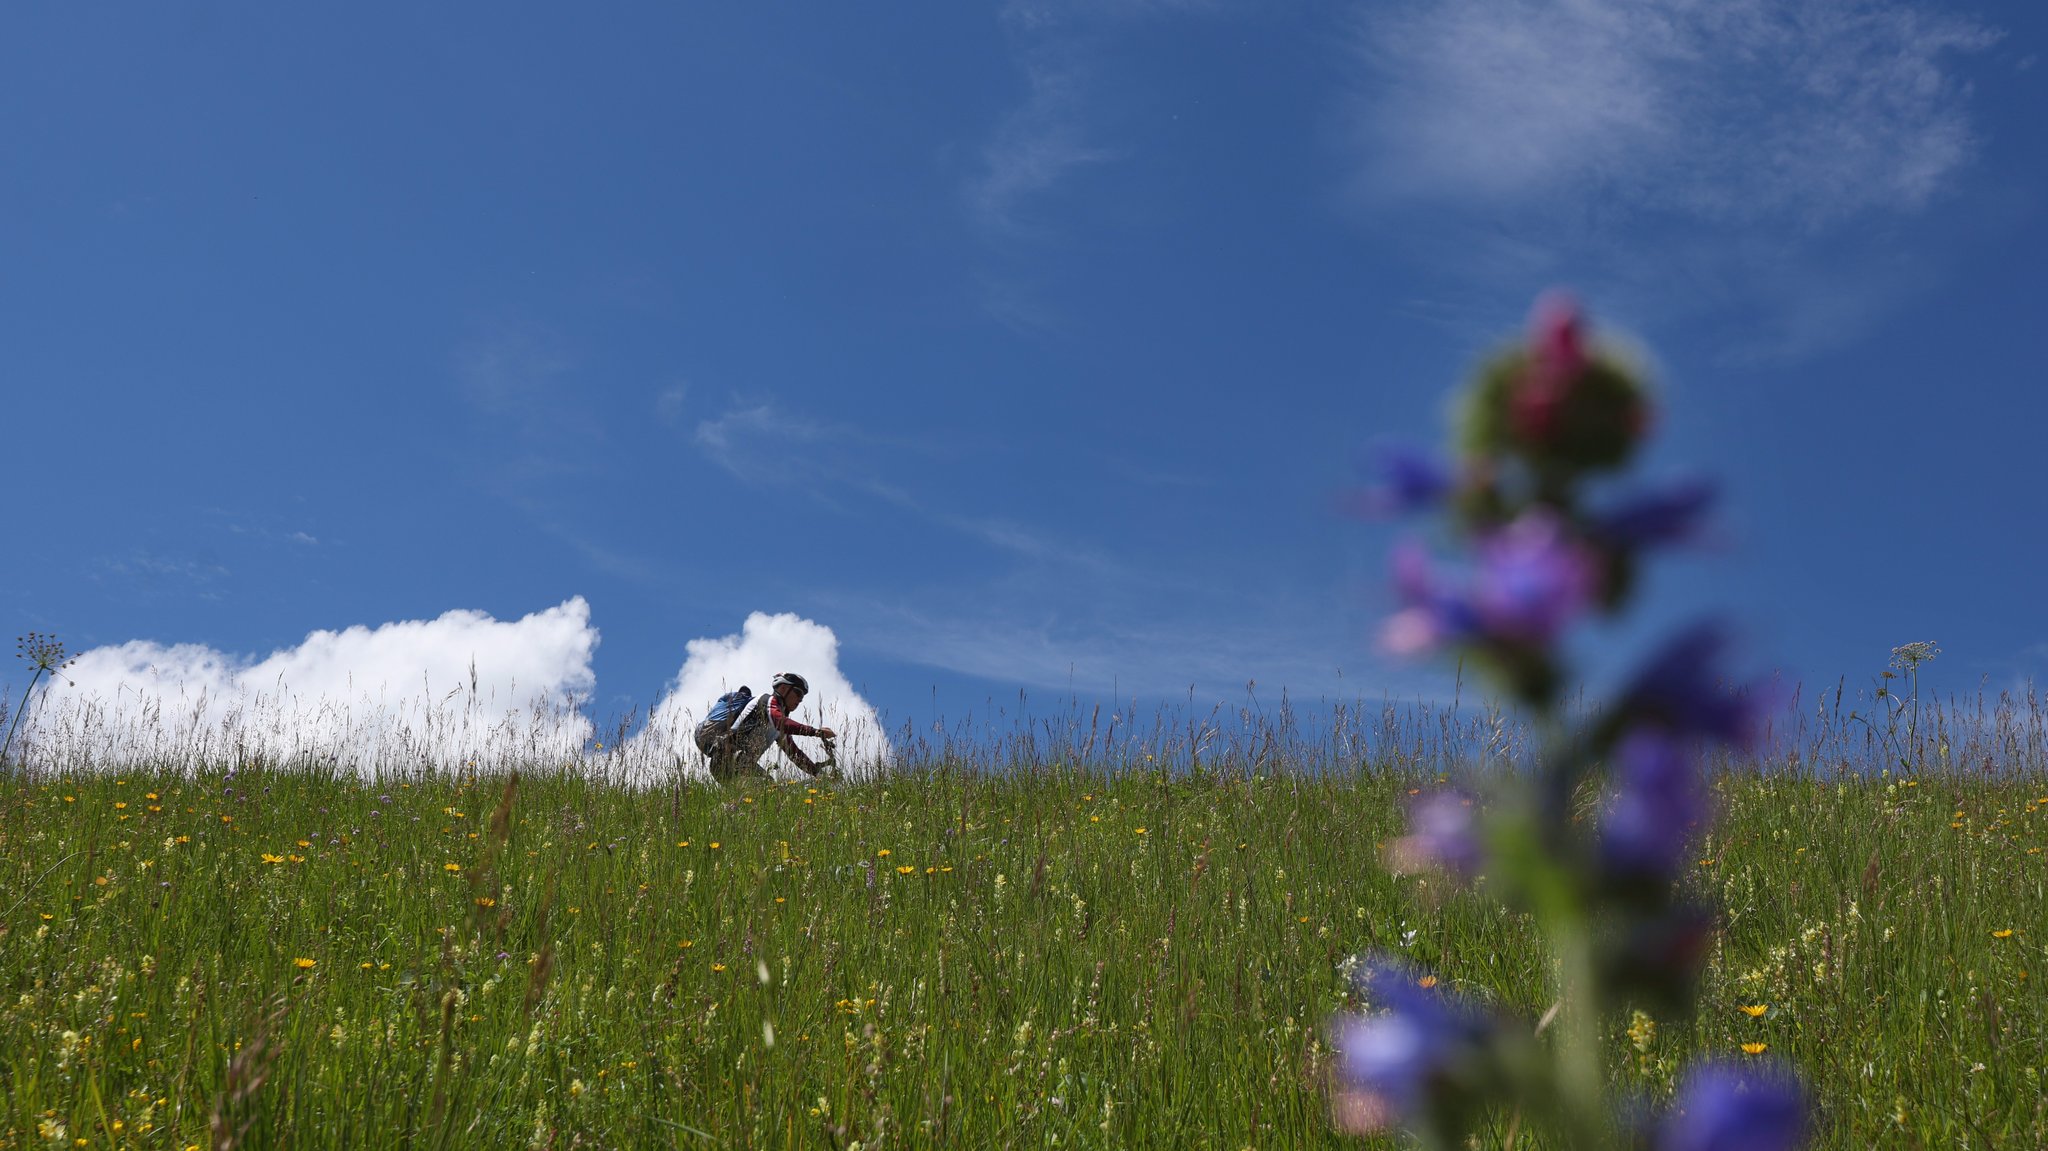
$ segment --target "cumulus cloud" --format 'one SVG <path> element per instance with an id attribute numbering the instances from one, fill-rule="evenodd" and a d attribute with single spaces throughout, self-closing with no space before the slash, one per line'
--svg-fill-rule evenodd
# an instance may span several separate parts
<path id="1" fill-rule="evenodd" d="M 477 611 L 452 611 L 435 618 L 311 633 L 302 643 L 258 659 L 239 657 L 202 645 L 137 641 L 86 651 L 38 706 L 28 727 L 39 765 L 62 769 L 107 769 L 144 763 L 183 769 L 260 759 L 287 764 L 325 763 L 364 773 L 478 762 L 494 765 L 567 762 L 579 756 L 594 732 L 580 709 L 595 684 L 590 660 L 599 641 L 586 602 L 580 597 L 509 623 Z"/>
<path id="2" fill-rule="evenodd" d="M 812 689 L 796 718 L 814 726 L 829 726 L 838 733 L 838 760 L 841 768 L 854 777 L 870 773 L 894 760 L 894 752 L 875 710 L 853 688 L 838 666 L 838 640 L 831 628 L 790 613 L 774 614 L 750 613 L 738 635 L 690 640 L 684 664 L 645 728 L 633 738 L 627 760 L 681 763 L 690 774 L 707 777 L 707 768 L 691 737 L 695 727 L 719 696 L 745 684 L 758 695 L 766 692 L 774 675 L 788 670 L 804 676 Z M 771 749 L 763 764 L 787 773 L 797 771 L 777 749 Z M 817 746 L 809 740 L 799 741 L 811 751 Z"/>
<path id="3" fill-rule="evenodd" d="M 134 641 L 85 651 L 31 707 L 22 732 L 35 768 L 65 771 L 112 770 L 142 766 L 182 770 L 263 762 L 289 767 L 326 766 L 367 775 L 476 764 L 486 769 L 574 766 L 624 783 L 653 784 L 683 775 L 709 778 L 690 735 L 715 698 L 743 683 L 763 694 L 777 671 L 797 671 L 813 688 L 797 718 L 839 732 L 838 761 L 849 775 L 869 774 L 895 759 L 875 709 L 856 692 L 838 666 L 838 640 L 830 627 L 790 614 L 752 613 L 739 634 L 689 641 L 685 662 L 646 725 L 622 746 L 602 748 L 584 707 L 596 688 L 592 661 L 600 636 L 581 596 L 510 622 L 465 609 L 434 618 L 311 632 L 302 643 L 259 658 L 230 654 L 205 645 Z M 779 750 L 770 750 L 764 765 L 794 771 Z"/>

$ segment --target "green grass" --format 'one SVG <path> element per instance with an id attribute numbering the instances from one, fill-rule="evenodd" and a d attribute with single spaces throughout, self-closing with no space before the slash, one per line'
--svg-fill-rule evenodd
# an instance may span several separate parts
<path id="1" fill-rule="evenodd" d="M 1549 1005 L 1548 962 L 1524 919 L 1434 878 L 1394 878 L 1378 862 L 1411 784 L 1390 776 L 1166 779 L 1049 769 L 1000 775 L 940 771 L 857 785 L 634 791 L 562 776 L 375 784 L 298 773 L 243 771 L 231 781 L 135 775 L 0 783 L 0 1051 L 0 1147 L 1007 1146 L 1354 1147 L 1327 1129 L 1325 1020 L 1345 1004 L 1341 962 L 1367 947 L 1406 953 L 1455 988 L 1532 1017 Z M 1693 875 L 1725 919 L 1695 1025 L 1666 1024 L 1638 1048 L 1623 1017 L 1608 1021 L 1618 1079 L 1658 1097 L 1688 1059 L 1762 1043 L 1806 1074 L 1821 1106 L 1821 1146 L 2027 1147 L 2047 1142 L 2048 978 L 2048 784 L 1926 777 L 1915 785 L 1728 777 L 1719 784 L 1727 808 Z"/>

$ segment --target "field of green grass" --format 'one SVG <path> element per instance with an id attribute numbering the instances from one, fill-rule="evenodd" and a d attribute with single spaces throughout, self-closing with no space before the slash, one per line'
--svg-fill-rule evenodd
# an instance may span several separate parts
<path id="1" fill-rule="evenodd" d="M 1329 1131 L 1327 1019 L 1347 1004 L 1346 958 L 1370 948 L 1406 955 L 1460 991 L 1534 1017 L 1549 1004 L 1548 962 L 1527 921 L 1438 878 L 1392 876 L 1380 862 L 1413 786 L 1406 774 L 1226 776 L 1045 768 L 1033 771 L 922 770 L 867 783 L 630 789 L 561 774 L 378 782 L 246 769 L 233 776 L 100 776 L 0 782 L 0 1147 L 1309 1147 L 1362 1145 Z M 1613 1074 L 1656 1098 L 1692 1056 L 1782 1057 L 1802 1069 L 1820 1106 L 1819 1147 L 2048 1146 L 2048 783 L 1940 776 L 1843 782 L 1740 774 L 1717 781 L 1725 811 L 1690 875 L 1723 920 L 1696 1026 L 1609 1020 Z M 1500 1146 L 1510 1118 L 1502 1114 L 1480 1142 Z"/>

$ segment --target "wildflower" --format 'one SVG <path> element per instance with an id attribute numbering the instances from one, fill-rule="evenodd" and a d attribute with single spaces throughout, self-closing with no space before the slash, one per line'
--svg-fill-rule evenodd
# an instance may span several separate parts
<path id="1" fill-rule="evenodd" d="M 280 864 L 285 862 L 284 857 L 268 853 L 262 853 L 261 858 L 262 862 L 266 864 Z"/>
<path id="2" fill-rule="evenodd" d="M 907 865 L 901 865 L 896 868 L 897 873 L 901 875 L 908 875 L 913 874 L 916 870 L 915 866 Z"/>
<path id="3" fill-rule="evenodd" d="M 884 848 L 877 850 L 876 854 L 878 858 L 887 858 L 891 853 L 889 849 Z"/>
<path id="4" fill-rule="evenodd" d="M 1806 1096 L 1794 1078 L 1776 1067 L 1754 1070 L 1723 1063 L 1710 1063 L 1691 1070 L 1679 1087 L 1672 1109 L 1663 1122 L 1653 1145 L 1660 1151 L 1792 1151 L 1804 1144 L 1808 1125 Z"/>
<path id="5" fill-rule="evenodd" d="M 1147 828 L 1143 827 L 1134 827 L 1134 834 L 1141 836 L 1147 834 Z"/>
<path id="6" fill-rule="evenodd" d="M 679 949 L 688 949 L 694 946 L 694 941 L 690 939 L 684 939 L 679 942 Z"/>
<path id="7" fill-rule="evenodd" d="M 1640 1009 L 1632 1011 L 1630 1024 L 1627 1032 L 1632 1044 L 1639 1053 L 1647 1054 L 1654 1045 L 1656 1036 L 1656 1023 L 1654 1018 Z"/>
<path id="8" fill-rule="evenodd" d="M 1624 736 L 1614 753 L 1617 790 L 1600 828 L 1600 856 L 1607 868 L 1619 878 L 1663 880 L 1675 873 L 1685 857 L 1693 829 L 1706 818 L 1708 795 L 1687 753 L 1668 735 L 1654 728 L 1639 728 Z"/>
<path id="9" fill-rule="evenodd" d="M 1339 1117 L 1345 1126 L 1360 1131 L 1384 1128 L 1397 1121 L 1439 1113 L 1443 1104 L 1478 1087 L 1491 1068 L 1495 1027 L 1490 1019 L 1473 1006 L 1420 983 L 1417 977 L 1403 966 L 1383 960 L 1366 961 L 1355 979 L 1385 1013 L 1368 1017 L 1341 1018 L 1334 1044 L 1340 1052 L 1337 1075 L 1344 1088 Z"/>
<path id="10" fill-rule="evenodd" d="M 1435 867 L 1463 877 L 1475 873 L 1482 859 L 1471 799 L 1458 791 L 1437 791 L 1411 805 L 1408 816 L 1409 834 L 1394 841 L 1387 849 L 1389 868 L 1397 873 L 1407 873 Z"/>
<path id="11" fill-rule="evenodd" d="M 728 969 L 726 964 L 714 962 L 711 967 L 713 973 L 723 973 Z"/>
<path id="12" fill-rule="evenodd" d="M 708 846 L 710 850 L 719 850 L 721 847 L 721 843 L 717 841 L 713 841 Z"/>
<path id="13" fill-rule="evenodd" d="M 1558 429 L 1562 409 L 1589 361 L 1583 345 L 1582 320 L 1575 302 L 1561 294 L 1550 294 L 1539 300 L 1532 316 L 1526 367 L 1511 398 L 1510 416 L 1517 436 L 1538 444 L 1548 441 Z"/>
<path id="14" fill-rule="evenodd" d="M 1991 933 L 1994 938 L 2001 939 L 2006 939 L 2012 937 L 2015 933 L 2014 929 L 2002 929 L 1995 930 Z"/>
<path id="15" fill-rule="evenodd" d="M 1453 475 L 1443 461 L 1428 452 L 1408 446 L 1388 445 L 1377 449 L 1369 467 L 1374 481 L 1358 502 L 1358 510 L 1368 515 L 1380 517 L 1404 514 L 1425 510 L 1440 502 L 1453 486 Z"/>
<path id="16" fill-rule="evenodd" d="M 311 958 L 303 957 L 299 957 L 294 959 L 294 965 L 301 969 L 311 969 L 317 965 L 317 961 Z"/>
<path id="17" fill-rule="evenodd" d="M 1738 695 L 1724 688 L 1720 666 L 1729 640 L 1721 625 L 1710 621 L 1693 626 L 1665 644 L 1639 672 L 1621 701 L 1622 711 L 1664 727 L 1676 735 L 1702 735 L 1740 747 L 1751 743 L 1766 703 L 1759 687 Z"/>
<path id="18" fill-rule="evenodd" d="M 1738 1005 L 1738 1010 L 1752 1018 L 1758 1018 L 1764 1016 L 1769 1009 L 1767 1005 Z"/>
<path id="19" fill-rule="evenodd" d="M 1745 1042 L 1740 1045 L 1743 1052 L 1749 1055 L 1759 1055 L 1764 1053 L 1768 1048 L 1768 1044 L 1761 1042 Z"/>
<path id="20" fill-rule="evenodd" d="M 474 902 L 477 907 L 488 909 L 496 906 L 496 900 L 491 897 L 486 896 L 482 897 L 477 897 Z"/>
<path id="21" fill-rule="evenodd" d="M 1597 537 L 1613 546 L 1631 548 L 1680 542 L 1689 538 L 1716 497 L 1715 487 L 1706 480 L 1692 480 L 1666 488 L 1632 496 L 1595 515 L 1592 530 Z"/>
<path id="22" fill-rule="evenodd" d="M 1598 577 L 1590 554 L 1569 536 L 1562 519 L 1539 507 L 1479 540 L 1476 567 L 1470 573 L 1445 574 L 1435 571 L 1421 546 L 1412 542 L 1397 548 L 1394 556 L 1396 592 L 1404 606 L 1382 629 L 1382 643 L 1397 654 L 1418 654 L 1448 643 L 1475 642 L 1521 646 L 1546 646 L 1592 602 Z"/>
<path id="23" fill-rule="evenodd" d="M 463 869 L 460 864 L 452 862 L 448 862 L 443 864 L 443 870 L 452 873 L 459 872 Z"/>

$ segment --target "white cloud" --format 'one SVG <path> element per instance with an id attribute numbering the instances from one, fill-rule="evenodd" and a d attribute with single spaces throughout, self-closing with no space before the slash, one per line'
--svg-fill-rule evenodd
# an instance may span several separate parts
<path id="1" fill-rule="evenodd" d="M 645 763 L 684 763 L 692 773 L 703 776 L 707 768 L 691 737 L 695 726 L 719 696 L 745 684 L 758 695 L 768 692 L 773 675 L 787 670 L 804 676 L 812 690 L 795 718 L 814 726 L 832 727 L 838 734 L 838 763 L 849 775 L 867 774 L 894 760 L 894 751 L 873 707 L 855 691 L 838 666 L 838 641 L 832 629 L 795 614 L 750 613 L 738 635 L 690 640 L 685 662 L 662 702 L 656 706 L 646 727 L 630 741 L 627 759 Z M 777 749 L 771 749 L 763 763 L 790 772 L 796 770 Z M 815 756 L 818 744 L 804 738 L 799 744 Z"/>
<path id="2" fill-rule="evenodd" d="M 1030 53 L 1023 67 L 1029 91 L 1026 101 L 1005 120 L 983 153 L 984 170 L 969 184 L 968 195 L 973 217 L 985 228 L 1005 233 L 1023 230 L 1022 209 L 1029 200 L 1052 189 L 1072 170 L 1112 158 L 1111 151 L 1087 143 L 1085 125 L 1084 70 L 1066 51 L 1040 49 Z"/>
<path id="3" fill-rule="evenodd" d="M 257 660 L 234 656 L 203 645 L 136 641 L 84 652 L 37 709 L 30 730 L 39 765 L 63 769 L 110 769 L 140 763 L 187 768 L 254 757 L 286 763 L 328 762 L 362 773 L 455 765 L 472 760 L 490 764 L 557 764 L 576 758 L 592 735 L 591 723 L 577 710 L 595 685 L 590 661 L 599 639 L 585 600 L 579 597 L 508 623 L 475 611 L 452 611 L 436 618 L 312 633 L 300 644 Z"/>
<path id="4" fill-rule="evenodd" d="M 136 641 L 88 650 L 35 702 L 20 737 L 30 746 L 27 762 L 47 770 L 111 770 L 142 765 L 187 770 L 261 760 L 286 766 L 328 765 L 365 775 L 476 764 L 488 769 L 581 767 L 623 782 L 643 784 L 669 780 L 678 769 L 704 778 L 704 765 L 690 738 L 695 722 L 719 695 L 743 683 L 763 693 L 775 672 L 797 671 L 813 688 L 797 718 L 839 732 L 839 762 L 851 775 L 872 772 L 895 758 L 874 708 L 856 692 L 838 667 L 838 641 L 830 628 L 792 614 L 752 613 L 738 635 L 692 640 L 683 667 L 646 726 L 622 747 L 596 750 L 593 722 L 581 711 L 595 689 L 592 658 L 600 638 L 585 599 L 578 597 L 510 622 L 475 611 L 450 611 L 436 618 L 313 632 L 301 643 L 259 659 L 235 656 L 204 645 Z M 765 763 L 789 767 L 772 749 Z"/>
<path id="5" fill-rule="evenodd" d="M 1982 142 L 1973 123 L 1963 57 L 1991 46 L 2000 34 L 1977 23 L 1902 0 L 1407 0 L 1361 7 L 1351 44 L 1356 90 L 1345 106 L 1343 138 L 1361 224 L 1412 250 L 1437 277 L 1427 308 L 1460 330 L 1552 283 L 1571 282 L 1595 302 L 1625 300 L 1647 319 L 1692 324 L 1711 317 L 1742 334 L 1724 350 L 1733 359 L 1795 359 L 1856 339 L 1883 315 L 1928 289 L 1940 250 L 1902 254 L 1914 234 L 1903 225 L 1957 192 Z"/>
<path id="6" fill-rule="evenodd" d="M 1375 8 L 1361 22 L 1358 50 L 1369 87 L 1355 109 L 1361 184 L 1371 194 L 1401 197 L 1453 197 L 1481 204 L 1556 196 L 1720 221 L 1783 219 L 1814 227 L 1865 211 L 1912 211 L 1925 205 L 1971 157 L 1977 142 L 1966 107 L 1970 86 L 1949 68 L 1952 55 L 1988 48 L 1998 34 L 1972 22 L 1885 0 L 1436 0 Z"/>

